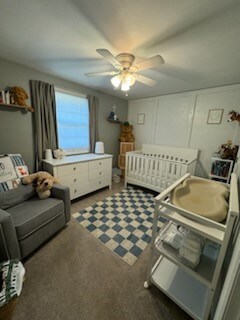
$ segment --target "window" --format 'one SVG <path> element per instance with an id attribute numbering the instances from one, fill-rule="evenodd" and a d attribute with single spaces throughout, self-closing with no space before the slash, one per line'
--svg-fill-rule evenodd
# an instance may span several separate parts
<path id="1" fill-rule="evenodd" d="M 59 148 L 63 149 L 68 155 L 72 154 L 83 153 L 89 152 L 90 148 L 89 139 L 89 115 L 88 100 L 81 96 L 73 93 L 55 89 L 56 101 L 57 124 L 58 140 L 58 144 Z"/>

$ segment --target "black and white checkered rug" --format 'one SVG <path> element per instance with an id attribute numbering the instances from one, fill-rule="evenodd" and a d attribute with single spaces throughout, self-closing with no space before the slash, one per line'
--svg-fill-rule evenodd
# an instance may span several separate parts
<path id="1" fill-rule="evenodd" d="M 134 263 L 149 243 L 151 239 L 153 215 L 154 215 L 154 196 L 139 189 L 129 188 L 123 190 L 123 191 L 96 203 L 77 213 L 73 214 L 73 217 L 94 236 L 102 242 L 106 246 L 130 265 L 133 265 Z M 159 228 L 162 226 L 163 222 L 159 222 Z"/>

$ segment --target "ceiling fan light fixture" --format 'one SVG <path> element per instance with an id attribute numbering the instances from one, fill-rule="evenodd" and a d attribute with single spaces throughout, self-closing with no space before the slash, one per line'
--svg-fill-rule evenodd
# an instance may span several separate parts
<path id="1" fill-rule="evenodd" d="M 120 88 L 124 92 L 129 91 L 130 87 L 134 85 L 136 81 L 148 86 L 153 86 L 158 82 L 141 74 L 140 72 L 144 70 L 151 69 L 165 63 L 164 59 L 160 55 L 156 55 L 136 63 L 137 64 L 133 64 L 135 60 L 135 56 L 129 53 L 120 53 L 116 57 L 108 50 L 103 48 L 95 50 L 113 66 L 115 70 L 111 71 L 107 71 L 90 73 L 84 74 L 89 77 L 98 76 L 112 76 L 111 81 L 114 90 Z"/>
<path id="2" fill-rule="evenodd" d="M 133 86 L 135 84 L 136 80 L 136 75 L 132 74 L 133 73 L 129 73 L 125 76 L 125 80 L 129 86 Z"/>
<path id="3" fill-rule="evenodd" d="M 121 91 L 129 91 L 130 90 L 130 86 L 129 85 L 126 81 L 125 78 L 124 78 L 121 85 Z"/>
<path id="4" fill-rule="evenodd" d="M 114 87 L 116 88 L 120 87 L 119 86 L 122 81 L 122 76 L 119 74 L 117 75 L 112 78 L 111 77 L 111 82 Z"/>

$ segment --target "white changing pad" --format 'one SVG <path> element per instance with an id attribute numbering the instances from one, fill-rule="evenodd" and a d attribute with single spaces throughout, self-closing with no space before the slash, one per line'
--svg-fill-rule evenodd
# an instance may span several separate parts
<path id="1" fill-rule="evenodd" d="M 212 180 L 202 179 L 195 177 L 191 177 L 184 180 L 183 184 L 174 189 L 171 195 L 171 202 L 178 207 L 179 207 L 212 220 L 219 222 L 223 221 L 226 218 L 228 210 L 228 204 L 226 200 L 228 198 L 229 192 L 227 187 L 217 182 Z"/>

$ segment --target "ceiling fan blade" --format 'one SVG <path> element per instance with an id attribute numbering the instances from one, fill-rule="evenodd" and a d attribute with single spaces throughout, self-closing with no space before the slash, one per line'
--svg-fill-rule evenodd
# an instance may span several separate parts
<path id="1" fill-rule="evenodd" d="M 84 74 L 88 77 L 101 76 L 111 76 L 116 75 L 120 72 L 116 71 L 108 71 L 104 72 L 90 73 L 88 73 Z"/>
<path id="2" fill-rule="evenodd" d="M 154 67 L 158 66 L 164 63 L 164 59 L 159 55 L 155 55 L 157 56 L 154 56 L 145 60 L 141 61 L 133 66 L 132 69 L 137 68 L 136 72 L 137 71 L 139 71 L 153 68 Z"/>
<path id="3" fill-rule="evenodd" d="M 156 81 L 149 78 L 140 74 L 137 74 L 137 79 L 136 79 L 137 81 L 142 83 L 148 86 L 153 86 L 157 83 Z"/>
<path id="4" fill-rule="evenodd" d="M 103 57 L 111 64 L 116 68 L 117 68 L 117 69 L 121 67 L 121 65 L 119 61 L 106 49 L 97 49 L 96 51 Z"/>

